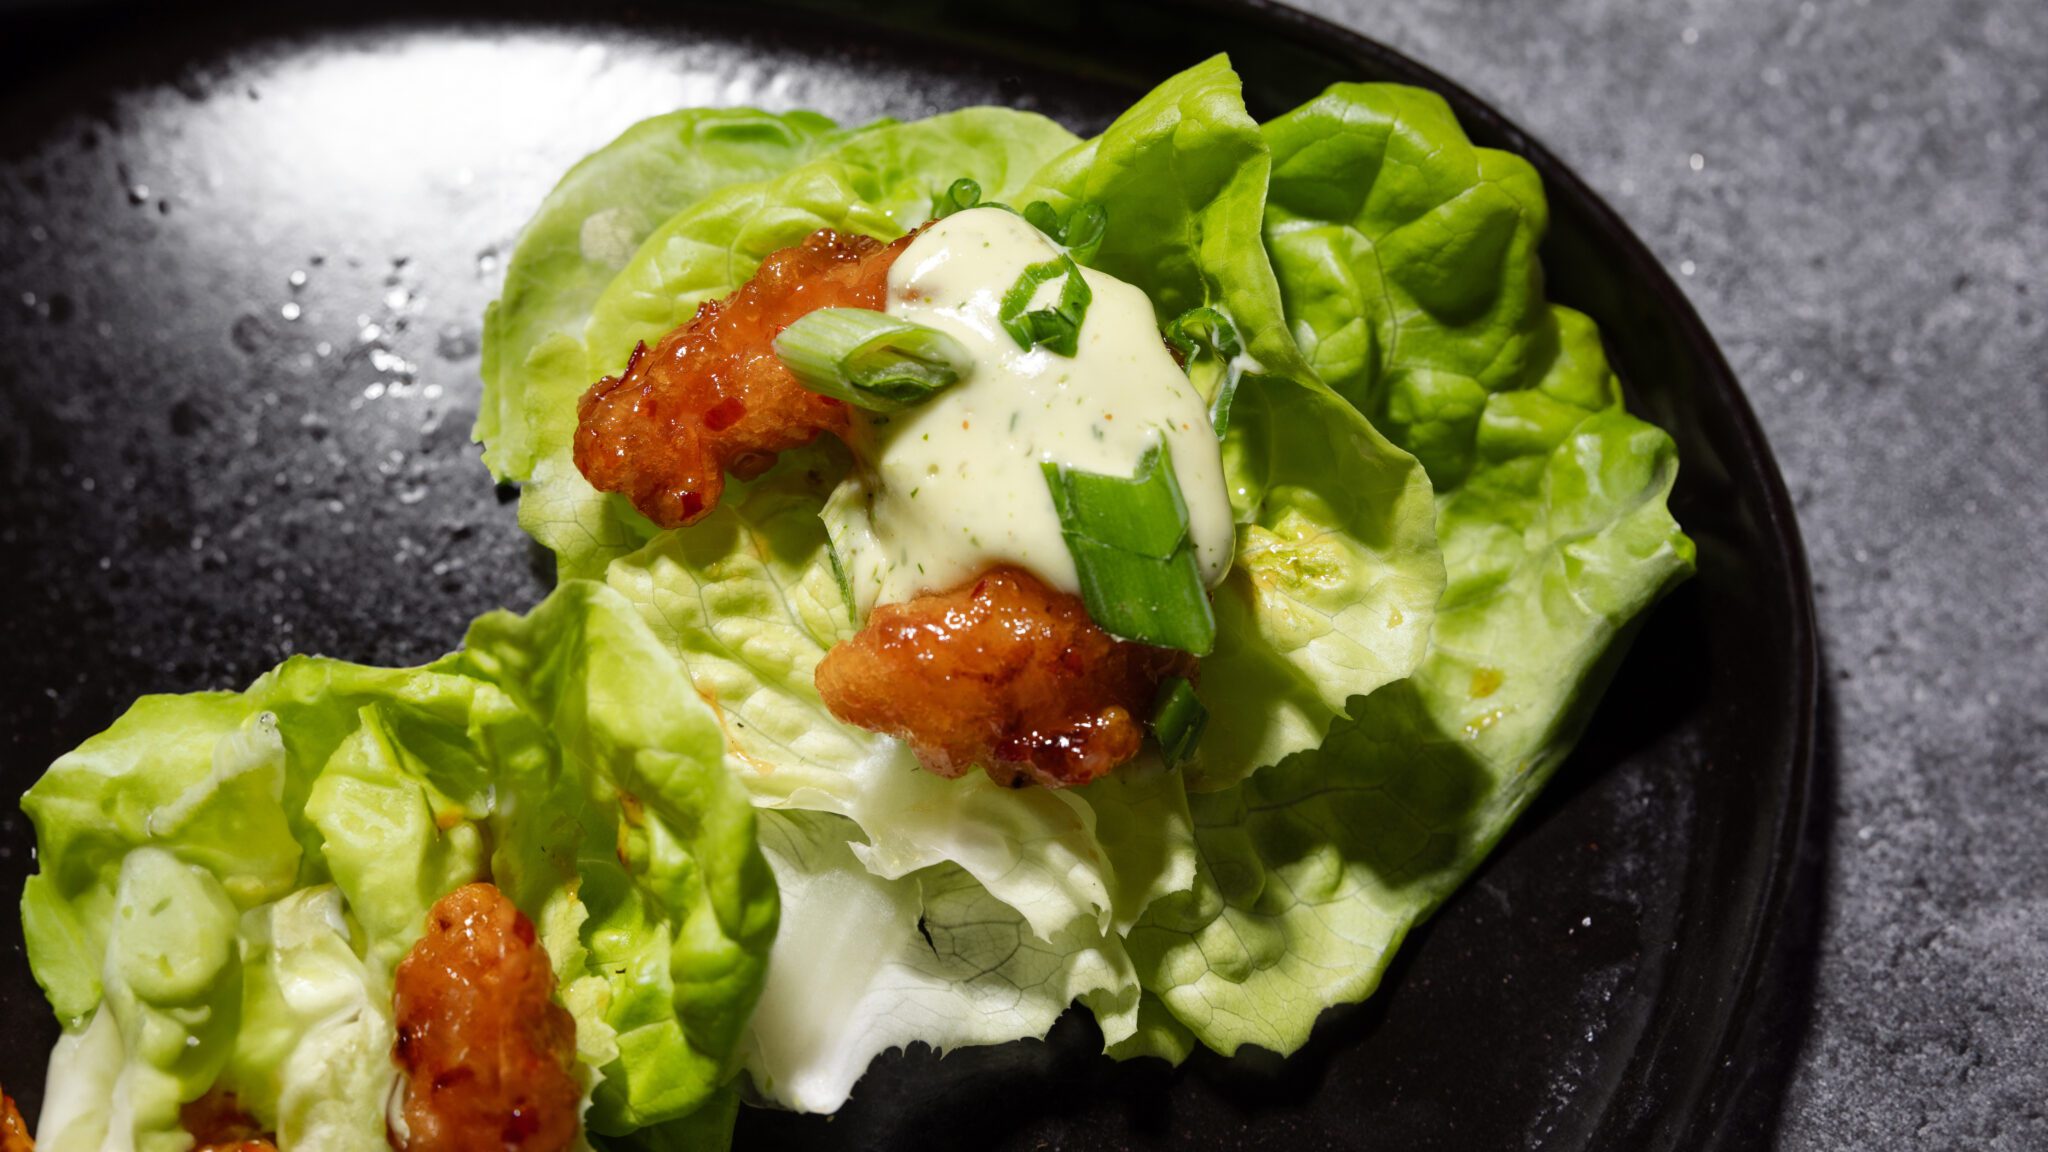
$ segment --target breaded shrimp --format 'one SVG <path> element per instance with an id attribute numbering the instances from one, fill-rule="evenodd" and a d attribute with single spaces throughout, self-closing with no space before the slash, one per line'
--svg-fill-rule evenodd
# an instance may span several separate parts
<path id="1" fill-rule="evenodd" d="M 180 1107 L 181 1126 L 197 1141 L 193 1152 L 277 1152 L 273 1139 L 254 1118 L 242 1110 L 234 1093 L 214 1090 Z"/>
<path id="2" fill-rule="evenodd" d="M 11 1097 L 0 1091 L 0 1152 L 34 1152 L 34 1145 L 28 1129 L 15 1103 Z"/>
<path id="3" fill-rule="evenodd" d="M 573 1074 L 575 1026 L 573 1017 L 554 1000 L 555 977 L 531 922 L 493 885 L 475 882 L 443 897 L 429 912 L 426 933 L 397 967 L 394 990 L 395 1058 L 406 1077 L 403 1116 L 410 1136 L 402 1146 L 412 1152 L 561 1152 L 576 1141 L 581 1090 Z"/>
<path id="4" fill-rule="evenodd" d="M 803 389 L 775 355 L 771 342 L 784 328 L 811 311 L 826 307 L 883 308 L 889 268 L 911 236 L 889 244 L 823 229 L 798 245 L 771 253 L 751 280 L 727 297 L 702 304 L 691 321 L 665 335 L 654 348 L 636 347 L 622 376 L 602 378 L 580 399 L 574 449 L 576 466 L 596 489 L 625 494 L 639 511 L 665 528 L 696 522 L 717 506 L 728 470 L 745 480 L 769 468 L 777 453 L 809 443 L 820 431 L 843 435 L 850 424 L 845 404 Z"/>
<path id="5" fill-rule="evenodd" d="M 816 669 L 815 682 L 831 712 L 843 721 L 906 740 L 928 770 L 954 778 L 980 764 L 996 782 L 1018 788 L 1031 781 L 1053 788 L 1086 784 L 1136 755 L 1144 735 L 1142 723 L 1165 677 L 1190 674 L 1195 660 L 1184 653 L 1114 639 L 1093 622 L 1079 598 L 1054 591 L 1023 570 L 998 566 L 962 588 L 875 609 L 863 631 L 832 649 Z"/>

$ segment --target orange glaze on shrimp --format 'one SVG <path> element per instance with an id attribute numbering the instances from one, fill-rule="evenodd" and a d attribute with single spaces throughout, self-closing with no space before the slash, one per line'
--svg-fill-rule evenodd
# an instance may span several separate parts
<path id="1" fill-rule="evenodd" d="M 554 1000 L 555 977 L 531 922 L 493 885 L 474 882 L 440 899 L 429 912 L 425 934 L 397 967 L 393 1000 L 397 1036 L 394 1057 L 407 1077 L 403 1113 L 409 1136 L 401 1146 L 411 1152 L 561 1152 L 576 1141 L 581 1090 L 573 1074 L 574 1018 Z"/>
<path id="2" fill-rule="evenodd" d="M 1191 673 L 1195 660 L 1184 653 L 1114 639 L 1092 621 L 1079 598 L 1052 590 L 1025 571 L 999 566 L 965 587 L 875 609 L 863 631 L 832 649 L 816 669 L 815 682 L 832 713 L 843 721 L 906 740 L 927 769 L 954 778 L 981 764 L 996 782 L 1019 788 L 1032 780 L 1051 788 L 1086 784 L 1136 755 L 1144 736 L 1142 723 L 1164 678 Z"/>
<path id="3" fill-rule="evenodd" d="M 695 523 L 717 506 L 728 470 L 745 480 L 768 469 L 777 453 L 809 443 L 822 431 L 844 436 L 849 418 L 842 402 L 803 389 L 774 354 L 772 340 L 789 324 L 819 307 L 883 308 L 890 265 L 915 233 L 889 244 L 825 229 L 768 257 L 752 279 L 728 297 L 703 303 L 691 321 L 665 335 L 654 348 L 636 347 L 622 376 L 603 378 L 580 399 L 574 449 L 575 464 L 596 489 L 625 494 L 639 511 L 665 528 Z"/>
<path id="4" fill-rule="evenodd" d="M 255 1119 L 242 1110 L 234 1093 L 214 1090 L 180 1107 L 180 1124 L 197 1141 L 193 1152 L 277 1152 L 273 1139 Z"/>
<path id="5" fill-rule="evenodd" d="M 4 1093 L 0 1091 L 0 1152 L 34 1152 L 34 1145 L 28 1129 L 14 1101 Z"/>

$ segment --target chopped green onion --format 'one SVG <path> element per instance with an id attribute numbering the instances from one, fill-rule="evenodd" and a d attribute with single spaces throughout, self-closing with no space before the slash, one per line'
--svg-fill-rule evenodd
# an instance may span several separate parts
<path id="1" fill-rule="evenodd" d="M 1047 201 L 1032 201 L 1022 213 L 1025 220 L 1069 251 L 1070 255 L 1084 263 L 1091 259 L 1100 246 L 1106 233 L 1107 212 L 1100 204 L 1085 202 L 1076 206 L 1063 217 Z"/>
<path id="2" fill-rule="evenodd" d="M 970 178 L 963 177 L 956 180 L 934 199 L 931 218 L 935 220 L 942 219 L 955 213 L 976 207 L 980 202 L 981 190 L 979 183 Z"/>
<path id="3" fill-rule="evenodd" d="M 1188 514 L 1165 446 L 1148 450 L 1133 477 L 1125 478 L 1073 470 L 1047 461 L 1043 467 L 1065 540 L 1079 576 L 1083 601 L 1092 619 L 1110 633 L 1123 638 L 1204 655 L 1214 646 L 1215 620 L 1190 539 Z"/>
<path id="4" fill-rule="evenodd" d="M 1242 377 L 1237 371 L 1227 371 L 1218 385 L 1209 405 L 1208 414 L 1212 429 L 1219 441 L 1224 439 L 1230 425 L 1231 410 Z"/>
<path id="5" fill-rule="evenodd" d="M 1171 467 L 1161 465 L 1167 458 L 1163 448 L 1153 448 L 1141 459 L 1135 479 L 1062 469 L 1060 482 L 1053 486 L 1054 501 L 1063 529 L 1156 560 L 1170 560 L 1186 541 L 1189 517 Z"/>
<path id="6" fill-rule="evenodd" d="M 958 341 L 944 332 L 866 308 L 823 308 L 802 316 L 774 339 L 775 354 L 804 388 L 869 411 L 888 412 L 915 406 L 962 379 L 972 368 L 971 355 Z"/>
<path id="7" fill-rule="evenodd" d="M 1060 242 L 1060 237 L 1063 230 L 1057 211 L 1046 201 L 1040 200 L 1029 203 L 1022 213 L 1024 219 L 1056 242 Z"/>
<path id="8" fill-rule="evenodd" d="M 1001 300 L 997 318 L 1021 348 L 1027 351 L 1040 344 L 1059 355 L 1071 357 L 1077 352 L 1079 333 L 1093 294 L 1071 256 L 1061 255 L 1055 259 L 1028 266 Z M 1049 308 L 1029 309 L 1041 286 L 1055 281 L 1063 282 L 1056 304 Z"/>
<path id="9" fill-rule="evenodd" d="M 1164 338 L 1185 357 L 1193 358 L 1202 350 L 1226 359 L 1240 354 L 1242 346 L 1233 324 L 1219 309 L 1209 306 L 1199 306 L 1186 311 L 1169 323 L 1164 331 Z"/>
<path id="10" fill-rule="evenodd" d="M 1230 319 L 1216 307 L 1201 306 L 1186 311 L 1169 323 L 1162 336 L 1181 356 L 1190 379 L 1209 400 L 1209 415 L 1212 429 L 1220 441 L 1229 427 L 1230 410 L 1242 373 L 1236 359 L 1244 348 Z"/>
<path id="11" fill-rule="evenodd" d="M 1191 756 L 1201 737 L 1208 721 L 1208 711 L 1198 698 L 1192 684 L 1184 677 L 1174 676 L 1163 682 L 1155 698 L 1151 727 L 1168 768 L 1177 766 Z"/>

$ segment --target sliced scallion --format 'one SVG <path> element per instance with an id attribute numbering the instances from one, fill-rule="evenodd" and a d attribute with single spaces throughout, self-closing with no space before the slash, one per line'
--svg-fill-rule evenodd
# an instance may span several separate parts
<path id="1" fill-rule="evenodd" d="M 1242 351 L 1242 346 L 1233 324 L 1220 310 L 1211 306 L 1198 306 L 1183 313 L 1168 324 L 1163 337 L 1185 357 L 1193 358 L 1200 352 L 1212 353 L 1224 359 L 1234 357 Z"/>
<path id="2" fill-rule="evenodd" d="M 798 319 L 774 339 L 775 354 L 803 387 L 863 409 L 879 412 L 897 411 L 919 404 L 968 375 L 972 365 L 971 354 L 956 339 L 939 330 L 864 308 L 821 308 Z"/>
<path id="3" fill-rule="evenodd" d="M 1099 249 L 1106 233 L 1107 213 L 1100 204 L 1085 202 L 1076 206 L 1063 216 L 1046 201 L 1033 201 L 1023 210 L 1024 219 L 1066 249 L 1071 256 L 1082 263 L 1087 263 Z"/>
<path id="4" fill-rule="evenodd" d="M 1051 260 L 1028 266 L 1001 300 L 997 318 L 1022 350 L 1042 345 L 1058 355 L 1072 357 L 1078 349 L 1078 335 L 1093 295 L 1073 258 L 1063 255 Z M 1034 309 L 1030 306 L 1042 286 L 1057 281 L 1062 284 L 1054 306 Z"/>
<path id="5" fill-rule="evenodd" d="M 1230 425 L 1231 410 L 1241 379 L 1240 374 L 1235 371 L 1226 371 L 1217 386 L 1209 404 L 1208 414 L 1212 429 L 1219 441 L 1224 439 Z"/>
<path id="6" fill-rule="evenodd" d="M 963 177 L 956 180 L 934 199 L 931 218 L 937 220 L 979 205 L 981 193 L 979 183 L 970 178 Z"/>
<path id="7" fill-rule="evenodd" d="M 1155 698 L 1151 726 L 1166 764 L 1173 768 L 1189 758 L 1198 744 L 1208 721 L 1208 711 L 1199 699 L 1192 685 L 1186 678 L 1175 676 L 1163 681 Z"/>
<path id="8" fill-rule="evenodd" d="M 1229 428 L 1230 412 L 1242 374 L 1239 359 L 1243 346 L 1231 320 L 1216 307 L 1201 306 L 1186 311 L 1169 323 L 1163 331 L 1163 339 L 1180 354 L 1189 377 L 1199 392 L 1208 399 L 1210 423 L 1219 441 Z"/>
<path id="9" fill-rule="evenodd" d="M 1098 626 L 1122 638 L 1204 655 L 1214 646 L 1215 620 L 1190 539 L 1188 514 L 1165 446 L 1149 449 L 1129 479 L 1071 469 L 1049 462 L 1042 466 L 1070 555 L 1075 563 L 1085 607 Z"/>

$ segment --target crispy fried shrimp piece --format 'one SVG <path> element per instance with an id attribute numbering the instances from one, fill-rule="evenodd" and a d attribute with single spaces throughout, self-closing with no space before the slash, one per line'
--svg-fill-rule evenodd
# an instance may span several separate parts
<path id="1" fill-rule="evenodd" d="M 1023 570 L 998 566 L 961 588 L 875 609 L 863 631 L 833 648 L 816 669 L 815 682 L 832 713 L 845 722 L 907 740 L 927 769 L 954 778 L 980 764 L 996 782 L 1018 788 L 1032 781 L 1054 788 L 1086 784 L 1136 755 L 1144 736 L 1142 724 L 1162 679 L 1191 672 L 1195 661 L 1184 653 L 1114 639 L 1093 622 L 1079 598 L 1054 591 Z"/>
<path id="2" fill-rule="evenodd" d="M 553 999 L 555 977 L 531 922 L 493 885 L 475 882 L 443 897 L 429 912 L 425 934 L 399 965 L 395 974 L 394 1009 L 397 1037 L 393 1056 L 407 1077 L 403 1114 L 409 1133 L 408 1152 L 561 1152 L 576 1140 L 581 1091 L 573 1074 L 575 1020 Z"/>
<path id="3" fill-rule="evenodd" d="M 180 1107 L 181 1126 L 197 1140 L 193 1152 L 277 1152 L 273 1139 L 255 1119 L 242 1110 L 234 1093 L 214 1090 Z"/>
<path id="4" fill-rule="evenodd" d="M 0 1152 L 34 1152 L 34 1145 L 27 1126 L 11 1097 L 0 1091 Z"/>
<path id="5" fill-rule="evenodd" d="M 639 511 L 665 528 L 697 522 L 718 504 L 727 470 L 744 479 L 766 471 L 777 453 L 809 443 L 820 431 L 844 434 L 849 418 L 842 402 L 802 389 L 773 352 L 772 339 L 801 316 L 823 307 L 883 308 L 889 268 L 911 237 L 886 245 L 860 235 L 840 235 L 828 229 L 768 256 L 752 279 L 726 298 L 703 303 L 691 321 L 665 335 L 654 348 L 636 347 L 622 376 L 601 378 L 580 400 L 574 450 L 576 466 L 596 489 L 625 494 Z"/>

